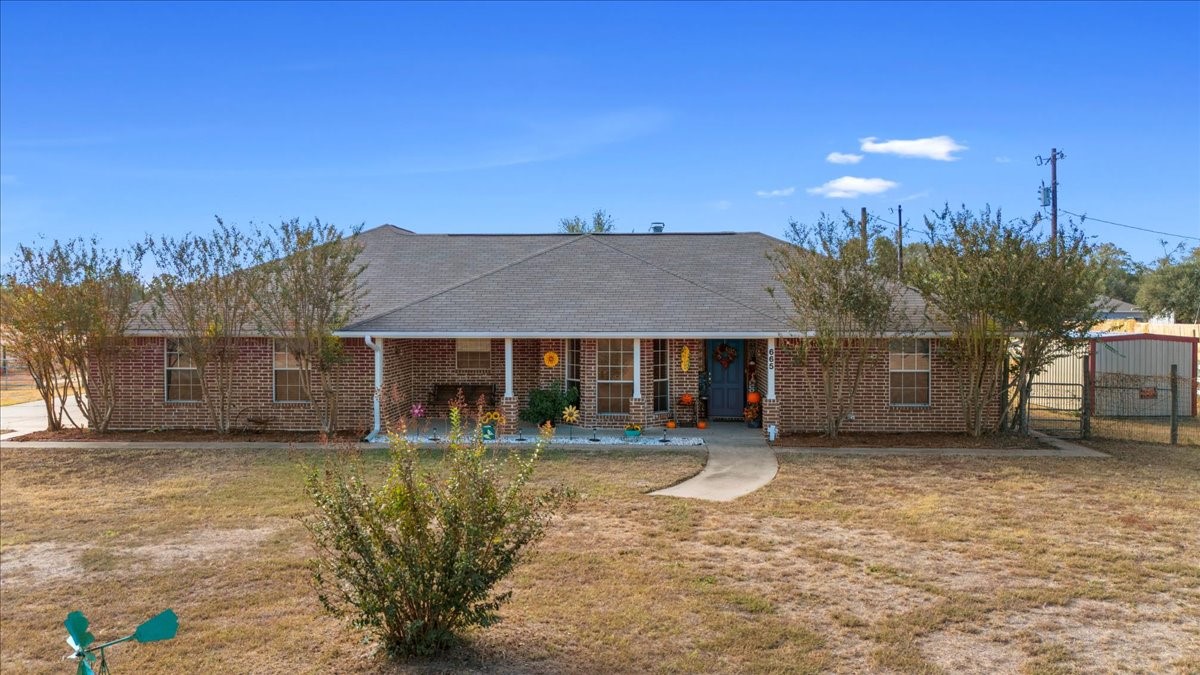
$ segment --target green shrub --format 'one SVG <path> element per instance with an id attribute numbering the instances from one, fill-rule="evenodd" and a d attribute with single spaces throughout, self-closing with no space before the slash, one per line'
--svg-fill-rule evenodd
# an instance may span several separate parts
<path id="1" fill-rule="evenodd" d="M 341 461 L 309 469 L 305 490 L 317 507 L 304 521 L 318 551 L 310 566 L 321 604 L 327 611 L 373 634 L 392 655 L 428 655 L 450 647 L 465 628 L 490 625 L 499 620 L 498 609 L 512 593 L 494 593 L 493 586 L 512 571 L 533 544 L 541 538 L 554 511 L 568 495 L 562 488 L 536 492 L 527 486 L 549 431 L 526 457 L 505 450 L 502 455 L 485 447 L 478 433 L 463 435 L 461 412 L 452 407 L 450 445 L 440 460 L 422 465 L 417 447 L 402 437 L 392 435 L 390 471 L 382 484 L 364 475 L 361 463 Z"/>
<path id="2" fill-rule="evenodd" d="M 519 412 L 519 416 L 522 421 L 540 425 L 548 421 L 556 422 L 560 420 L 563 409 L 569 405 L 578 405 L 579 401 L 578 390 L 573 387 L 564 391 L 560 385 L 552 385 L 549 389 L 535 389 L 530 392 L 528 406 Z"/>

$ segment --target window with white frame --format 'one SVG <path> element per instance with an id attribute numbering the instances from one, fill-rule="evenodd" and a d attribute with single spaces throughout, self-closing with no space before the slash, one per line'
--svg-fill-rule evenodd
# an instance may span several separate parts
<path id="1" fill-rule="evenodd" d="M 628 414 L 630 402 L 633 392 L 634 352 L 632 339 L 599 339 L 597 343 L 597 409 L 599 414 Z"/>
<path id="2" fill-rule="evenodd" d="M 669 370 L 668 341 L 664 339 L 654 339 L 653 344 L 653 358 L 652 362 L 653 378 L 653 412 L 664 412 L 669 411 Z"/>
<path id="3" fill-rule="evenodd" d="M 926 339 L 894 339 L 889 341 L 890 400 L 893 406 L 930 406 L 931 369 L 930 364 L 930 341 Z"/>
<path id="4" fill-rule="evenodd" d="M 565 377 L 565 385 L 568 391 L 574 388 L 577 392 L 581 392 L 581 383 L 582 341 L 579 339 L 568 339 L 566 342 Z"/>
<path id="5" fill-rule="evenodd" d="M 274 340 L 273 366 L 274 400 L 278 402 L 305 402 L 309 400 L 309 396 L 304 386 L 301 366 L 299 360 L 291 351 L 286 348 L 286 342 L 279 340 Z"/>
<path id="6" fill-rule="evenodd" d="M 174 402 L 192 402 L 202 400 L 203 396 L 199 374 L 192 359 L 180 349 L 180 343 L 168 338 L 165 342 L 165 386 L 166 400 Z"/>
<path id="7" fill-rule="evenodd" d="M 491 364 L 491 340 L 486 338 L 458 338 L 456 342 L 456 368 L 461 369 L 489 369 Z"/>

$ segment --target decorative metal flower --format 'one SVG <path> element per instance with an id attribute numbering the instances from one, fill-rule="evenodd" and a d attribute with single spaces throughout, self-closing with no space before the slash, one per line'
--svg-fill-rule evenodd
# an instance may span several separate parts
<path id="1" fill-rule="evenodd" d="M 578 424 L 580 417 L 580 412 L 574 405 L 568 405 L 562 412 L 562 420 L 568 424 Z"/>
<path id="2" fill-rule="evenodd" d="M 690 365 L 690 348 L 685 345 L 680 352 L 680 367 L 683 372 L 688 372 Z"/>
<path id="3" fill-rule="evenodd" d="M 557 366 L 559 362 L 559 357 L 557 353 L 553 351 L 548 351 L 544 354 L 543 361 L 546 367 L 553 368 Z"/>
<path id="4" fill-rule="evenodd" d="M 485 413 L 480 420 L 482 424 L 497 424 L 502 425 L 506 424 L 506 420 L 500 412 L 496 411 L 490 411 L 492 412 Z"/>
<path id="5" fill-rule="evenodd" d="M 410 409 L 410 416 L 415 419 L 420 419 L 424 417 L 426 412 L 424 405 L 418 402 L 417 403 L 413 403 Z"/>

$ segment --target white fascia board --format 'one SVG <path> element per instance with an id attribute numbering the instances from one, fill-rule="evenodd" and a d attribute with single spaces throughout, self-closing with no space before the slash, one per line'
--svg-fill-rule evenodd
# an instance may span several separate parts
<path id="1" fill-rule="evenodd" d="M 336 338 L 363 338 L 368 336 L 387 339 L 458 338 L 481 338 L 548 339 L 680 339 L 688 338 L 701 339 L 751 339 L 774 338 L 803 338 L 816 336 L 814 331 L 801 332 L 797 331 L 775 332 L 754 331 L 737 333 L 716 331 L 710 332 L 583 332 L 561 331 L 535 332 L 459 331 L 372 331 L 355 330 L 333 332 Z M 906 337 L 946 337 L 952 334 L 947 331 L 926 331 L 922 332 L 889 332 L 882 334 L 881 338 Z"/>

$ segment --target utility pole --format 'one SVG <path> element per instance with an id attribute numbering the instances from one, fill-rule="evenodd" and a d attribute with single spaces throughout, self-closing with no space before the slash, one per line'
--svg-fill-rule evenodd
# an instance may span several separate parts
<path id="1" fill-rule="evenodd" d="M 861 236 L 864 246 L 869 246 L 867 221 L 868 217 L 866 207 L 861 207 L 861 213 L 860 226 Z"/>
<path id="2" fill-rule="evenodd" d="M 1050 188 L 1051 196 L 1051 248 L 1052 252 L 1056 252 L 1058 246 L 1057 209 L 1058 199 L 1057 160 L 1065 158 L 1065 154 L 1060 151 L 1056 148 L 1052 148 L 1050 155 L 1048 159 L 1043 159 L 1040 155 L 1036 157 L 1037 164 L 1041 166 L 1049 162 L 1051 170 L 1051 184 Z"/>
<path id="3" fill-rule="evenodd" d="M 897 210 L 897 243 L 898 265 L 898 277 L 903 279 L 903 263 L 904 259 L 903 228 L 902 205 L 898 205 Z"/>

